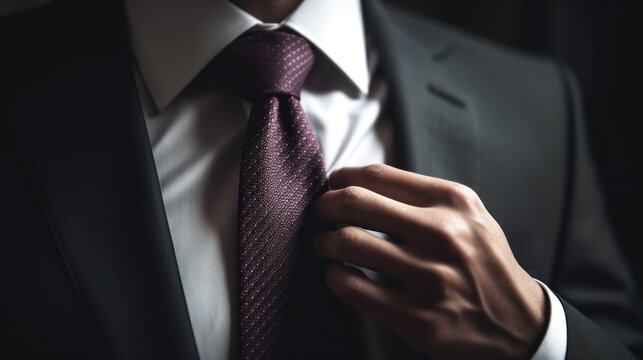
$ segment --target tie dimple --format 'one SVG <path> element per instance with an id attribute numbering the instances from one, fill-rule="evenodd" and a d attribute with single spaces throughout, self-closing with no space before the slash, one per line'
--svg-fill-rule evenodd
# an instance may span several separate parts
<path id="1" fill-rule="evenodd" d="M 304 82 L 314 63 L 314 54 L 307 41 L 297 35 L 280 31 L 251 31 L 235 41 L 223 51 L 219 59 L 228 82 L 253 103 L 243 143 L 238 202 L 240 358 L 244 360 L 293 359 L 343 359 L 354 358 L 352 343 L 355 332 L 351 325 L 348 311 L 325 286 L 323 273 L 326 264 L 314 253 L 312 242 L 314 235 L 324 227 L 314 217 L 312 206 L 316 198 L 328 188 L 322 153 L 312 128 L 299 102 L 299 96 Z"/>
<path id="2" fill-rule="evenodd" d="M 306 40 L 297 35 L 280 31 L 252 31 L 238 39 L 229 47 L 225 50 L 223 60 L 229 63 L 224 66 L 229 71 L 226 76 L 231 79 L 230 83 L 245 97 L 250 100 L 257 100 L 262 97 L 274 95 L 291 95 L 298 98 L 306 78 L 314 63 L 314 56 L 312 48 Z"/>

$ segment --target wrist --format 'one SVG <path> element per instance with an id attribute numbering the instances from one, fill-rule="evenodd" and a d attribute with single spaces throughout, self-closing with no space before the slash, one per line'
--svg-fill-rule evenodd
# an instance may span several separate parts
<path id="1" fill-rule="evenodd" d="M 549 318 L 550 306 L 545 289 L 534 279 L 529 276 L 526 285 L 527 311 L 527 317 L 528 321 L 525 326 L 525 343 L 524 352 L 517 357 L 519 359 L 527 359 L 532 357 L 536 352 L 546 333 L 547 326 L 547 319 Z"/>

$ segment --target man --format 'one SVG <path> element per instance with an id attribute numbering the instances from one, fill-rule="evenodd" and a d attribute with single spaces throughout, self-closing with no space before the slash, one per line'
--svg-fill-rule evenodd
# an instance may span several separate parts
<path id="1" fill-rule="evenodd" d="M 0 231 L 9 251 L 3 252 L 3 283 L 8 284 L 3 312 L 10 343 L 1 350 L 25 359 L 49 354 L 69 358 L 294 358 L 323 358 L 337 347 L 336 358 L 447 358 L 624 359 L 643 342 L 641 303 L 608 226 L 586 147 L 577 89 L 571 76 L 558 65 L 501 49 L 435 23 L 384 6 L 375 0 L 355 1 L 176 1 L 75 2 L 62 0 L 2 19 L 2 219 Z M 312 166 L 298 167 L 295 157 L 283 163 L 291 172 L 260 171 L 275 165 L 262 156 L 276 144 L 295 146 L 294 154 L 325 161 L 318 174 L 330 173 L 330 190 L 307 201 L 300 214 L 314 214 L 315 220 L 343 225 L 315 236 L 293 236 L 305 249 L 285 257 L 271 246 L 290 236 L 290 209 L 280 218 L 283 201 L 308 188 L 298 175 Z M 322 278 L 309 277 L 293 286 L 276 287 L 283 278 L 315 270 L 316 259 L 297 260 L 291 274 L 278 263 L 300 259 L 313 246 L 318 255 L 333 262 L 324 273 L 328 288 L 364 318 L 361 330 L 329 326 L 344 338 L 324 343 L 334 333 L 309 328 L 313 318 L 321 324 L 350 320 L 331 311 L 311 311 L 289 293 L 323 291 L 310 303 L 326 310 Z M 256 79 L 240 62 L 273 63 L 284 57 L 299 67 L 304 59 L 310 67 L 299 73 L 304 88 L 245 96 L 242 88 Z M 277 139 L 253 128 L 283 130 L 281 123 L 303 126 Z M 299 52 L 274 58 L 270 54 L 281 45 Z M 276 197 L 272 181 L 285 181 Z M 282 161 L 279 148 L 270 159 Z M 402 169 L 369 163 L 388 163 Z"/>

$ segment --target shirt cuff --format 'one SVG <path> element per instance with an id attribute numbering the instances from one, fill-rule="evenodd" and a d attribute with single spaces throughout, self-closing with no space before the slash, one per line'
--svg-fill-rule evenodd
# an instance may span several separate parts
<path id="1" fill-rule="evenodd" d="M 556 295 L 542 282 L 536 280 L 545 291 L 550 305 L 550 314 L 545 335 L 543 339 L 531 360 L 564 360 L 566 356 L 567 346 L 567 325 L 565 313 L 562 304 Z"/>

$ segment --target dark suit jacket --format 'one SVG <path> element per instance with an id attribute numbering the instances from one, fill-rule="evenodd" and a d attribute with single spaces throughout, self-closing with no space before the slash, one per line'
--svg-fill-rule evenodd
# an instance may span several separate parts
<path id="1" fill-rule="evenodd" d="M 116 2 L 62 1 L 1 19 L 0 219 L 2 308 L 2 331 L 9 344 L 0 347 L 0 358 L 15 351 L 21 359 L 55 353 L 68 358 L 193 359 L 197 356 L 153 160 L 133 76 L 132 61 L 122 4 Z M 568 325 L 568 358 L 573 359 L 623 359 L 631 357 L 625 347 L 640 348 L 643 343 L 641 303 L 608 224 L 587 149 L 578 90 L 572 76 L 558 64 L 509 51 L 419 17 L 385 8 L 375 0 L 364 2 L 366 23 L 382 57 L 383 69 L 391 87 L 391 112 L 395 119 L 398 165 L 416 172 L 458 181 L 474 188 L 505 231 L 517 259 L 530 274 L 550 285 L 563 299 Z"/>

